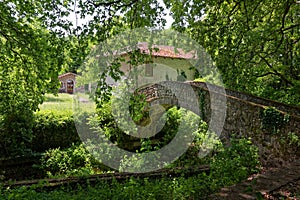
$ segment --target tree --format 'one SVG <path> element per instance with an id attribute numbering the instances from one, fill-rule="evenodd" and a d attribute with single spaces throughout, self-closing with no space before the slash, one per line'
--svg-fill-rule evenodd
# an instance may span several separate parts
<path id="1" fill-rule="evenodd" d="M 253 1 L 247 0 L 241 1 L 225 0 L 227 1 L 209 0 L 203 0 L 181 1 L 166 1 L 166 3 L 171 9 L 175 22 L 172 26 L 178 30 L 187 32 L 205 48 L 206 48 L 213 58 L 218 68 L 221 72 L 225 83 L 227 87 L 278 100 L 288 103 L 299 104 L 300 92 L 300 57 L 299 53 L 300 45 L 300 19 L 299 15 L 300 9 L 299 1 L 293 0 L 278 1 L 280 0 Z"/>
<path id="2" fill-rule="evenodd" d="M 31 137 L 30 129 L 32 124 L 33 112 L 37 110 L 39 105 L 43 100 L 43 95 L 48 92 L 53 92 L 57 90 L 58 86 L 58 82 L 57 77 L 64 59 L 63 50 L 65 41 L 62 37 L 58 37 L 56 33 L 45 28 L 39 19 L 39 14 L 40 4 L 32 2 L 28 3 L 16 1 L 4 2 L 0 2 L 0 10 L 1 14 L 0 19 L 0 83 L 0 133 L 2 138 L 0 143 L 2 154 L 7 155 L 25 148 L 25 144 L 30 141 Z"/>
<path id="3" fill-rule="evenodd" d="M 59 84 L 58 83 L 57 77 L 62 68 L 74 71 L 76 71 L 78 66 L 83 62 L 89 50 L 90 45 L 103 41 L 115 34 L 129 28 L 144 27 L 162 27 L 165 22 L 162 18 L 163 8 L 158 1 L 141 0 L 137 1 L 123 0 L 107 1 L 77 0 L 55 0 L 21 1 L 14 0 L 8 1 L 0 1 L 0 93 L 0 137 L 5 139 L 0 141 L 0 146 L 2 155 L 22 152 L 31 138 L 31 128 L 33 117 L 33 112 L 37 110 L 39 104 L 43 102 L 44 94 L 50 92 L 56 92 Z M 71 13 L 75 13 L 75 18 L 84 18 L 91 15 L 94 19 L 80 27 L 77 23 L 74 26 L 72 20 L 68 19 Z"/>

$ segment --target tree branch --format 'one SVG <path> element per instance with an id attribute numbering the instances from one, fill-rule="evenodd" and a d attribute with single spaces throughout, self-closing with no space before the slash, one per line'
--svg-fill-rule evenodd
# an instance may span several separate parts
<path id="1" fill-rule="evenodd" d="M 259 6 L 263 1 L 259 1 L 259 2 L 252 11 L 251 14 L 252 15 L 254 15 L 254 13 L 257 9 Z"/>
<path id="2" fill-rule="evenodd" d="M 282 19 L 281 28 L 280 29 L 283 33 L 283 31 L 285 24 L 285 20 L 288 13 L 290 9 L 291 5 L 288 1 L 286 4 L 286 5 L 284 13 Z"/>
<path id="3" fill-rule="evenodd" d="M 106 7 L 110 7 L 114 5 L 116 5 L 122 3 L 122 0 L 115 0 L 117 1 L 105 2 L 97 2 L 97 3 L 90 1 L 91 4 L 94 5 L 95 9 L 96 8 L 103 6 Z M 122 4 L 118 6 L 117 5 L 117 9 L 119 9 L 123 7 L 129 7 L 136 3 L 139 0 L 135 0 L 131 1 L 132 2 L 126 4 Z"/>
<path id="4" fill-rule="evenodd" d="M 246 1 L 243 2 L 246 16 L 246 21 L 248 30 L 250 30 L 249 21 L 248 10 L 246 5 Z"/>
<path id="5" fill-rule="evenodd" d="M 95 6 L 93 7 L 97 7 L 95 8 L 102 6 L 107 7 L 111 6 L 115 4 L 121 3 L 123 1 L 121 0 L 114 1 L 108 2 L 96 2 L 98 3 L 92 1 L 88 1 L 93 5 Z"/>
<path id="6" fill-rule="evenodd" d="M 295 40 L 293 40 L 292 44 L 295 44 L 299 42 L 300 40 L 300 38 L 299 38 Z"/>
<path id="7" fill-rule="evenodd" d="M 276 75 L 279 76 L 281 79 L 292 86 L 294 86 L 294 84 L 286 78 L 280 73 L 270 64 L 266 58 L 260 55 L 258 55 L 267 65 L 273 72 L 275 76 Z"/>
<path id="8" fill-rule="evenodd" d="M 300 27 L 300 24 L 295 24 L 293 25 L 292 25 L 286 28 L 282 29 L 283 32 L 294 28 L 296 27 Z"/>
<path id="9" fill-rule="evenodd" d="M 269 72 L 259 75 L 254 76 L 258 78 L 264 77 L 270 75 L 277 75 L 273 72 Z"/>
<path id="10" fill-rule="evenodd" d="M 26 65 L 26 62 L 19 52 L 15 51 L 12 46 L 10 49 L 10 51 L 11 51 L 19 57 L 20 57 L 21 61 L 25 64 L 23 65 Z M 4 33 L 0 30 L 0 34 L 9 42 L 12 42 L 10 41 L 11 39 L 16 41 L 18 43 L 20 42 L 14 38 L 12 38 L 6 34 Z"/>
<path id="11" fill-rule="evenodd" d="M 11 37 L 3 32 L 4 31 L 0 30 L 0 34 L 8 41 L 13 40 L 18 43 L 20 43 L 16 38 L 12 37 Z"/>
<path id="12" fill-rule="evenodd" d="M 228 16 L 230 17 L 232 14 L 235 14 L 233 13 L 237 11 L 235 11 L 236 9 L 240 4 L 239 2 L 236 2 L 235 6 L 233 7 L 231 11 L 230 11 Z"/>

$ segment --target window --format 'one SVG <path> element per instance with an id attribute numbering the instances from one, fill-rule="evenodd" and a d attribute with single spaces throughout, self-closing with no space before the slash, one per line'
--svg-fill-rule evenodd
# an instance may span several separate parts
<path id="1" fill-rule="evenodd" d="M 60 84 L 61 82 L 60 87 L 60 88 L 64 88 L 64 84 L 61 80 Z"/>
<path id="2" fill-rule="evenodd" d="M 153 75 L 153 64 L 151 63 L 146 63 L 145 66 L 145 76 L 147 76 L 152 77 Z"/>

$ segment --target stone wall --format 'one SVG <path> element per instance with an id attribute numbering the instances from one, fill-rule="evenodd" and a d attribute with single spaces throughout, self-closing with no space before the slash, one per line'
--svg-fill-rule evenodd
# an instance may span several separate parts
<path id="1" fill-rule="evenodd" d="M 296 137 L 300 138 L 300 108 L 287 105 L 277 102 L 230 90 L 200 82 L 184 82 L 163 82 L 160 84 L 154 84 L 141 89 L 140 93 L 146 94 L 146 98 L 150 104 L 162 104 L 169 108 L 173 105 L 179 106 L 190 110 L 198 115 L 212 127 L 215 132 L 219 132 L 221 138 L 224 142 L 228 142 L 230 138 L 234 134 L 240 137 L 250 137 L 255 145 L 259 147 L 259 152 L 263 165 L 276 166 L 281 165 L 291 160 L 300 155 L 300 149 L 297 145 Z M 288 120 L 284 121 L 274 132 L 263 127 L 265 120 L 263 113 L 270 107 L 274 107 L 279 115 Z M 213 105 L 210 103 L 213 101 Z"/>

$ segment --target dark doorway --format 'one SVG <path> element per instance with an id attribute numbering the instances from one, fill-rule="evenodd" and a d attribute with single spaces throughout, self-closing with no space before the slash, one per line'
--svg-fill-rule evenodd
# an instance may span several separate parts
<path id="1" fill-rule="evenodd" d="M 72 80 L 68 80 L 67 83 L 67 93 L 72 94 L 73 94 L 74 90 L 74 81 Z"/>

